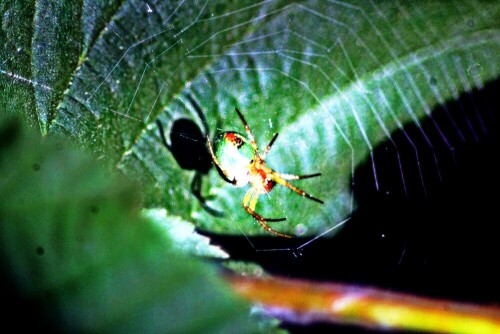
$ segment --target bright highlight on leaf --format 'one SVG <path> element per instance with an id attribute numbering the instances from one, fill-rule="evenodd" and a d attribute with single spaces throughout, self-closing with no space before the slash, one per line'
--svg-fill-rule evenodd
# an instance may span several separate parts
<path id="1" fill-rule="evenodd" d="M 165 209 L 146 209 L 141 212 L 143 216 L 153 222 L 155 222 L 172 241 L 174 247 L 183 252 L 205 257 L 226 259 L 230 256 L 218 246 L 210 244 L 210 239 L 201 235 L 196 233 L 194 225 L 192 223 L 185 221 L 178 217 L 173 217 L 168 215 Z"/>

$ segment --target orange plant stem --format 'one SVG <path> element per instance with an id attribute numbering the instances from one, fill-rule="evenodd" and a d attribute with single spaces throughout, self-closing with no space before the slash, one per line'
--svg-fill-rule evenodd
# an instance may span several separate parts
<path id="1" fill-rule="evenodd" d="M 368 288 L 329 283 L 321 284 L 297 280 L 278 278 L 247 278 L 229 275 L 227 279 L 238 293 L 263 307 L 270 315 L 296 322 L 306 322 L 326 321 L 338 323 L 353 324 L 366 327 L 414 330 L 422 330 L 443 333 L 500 333 L 500 308 L 465 304 L 442 300 L 437 300 Z"/>

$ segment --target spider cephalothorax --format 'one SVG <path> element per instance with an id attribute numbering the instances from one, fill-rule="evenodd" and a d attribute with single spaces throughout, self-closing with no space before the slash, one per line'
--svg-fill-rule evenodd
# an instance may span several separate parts
<path id="1" fill-rule="evenodd" d="M 321 174 L 300 175 L 284 174 L 277 172 L 265 165 L 265 158 L 279 134 L 275 134 L 270 142 L 263 152 L 260 153 L 252 133 L 244 117 L 238 109 L 235 109 L 237 113 L 244 125 L 248 137 L 233 131 L 221 133 L 216 137 L 212 146 L 209 138 L 207 138 L 211 155 L 214 163 L 221 176 L 228 182 L 238 187 L 242 187 L 248 184 L 251 186 L 243 198 L 243 206 L 247 212 L 253 216 L 267 231 L 279 236 L 290 238 L 290 236 L 273 230 L 265 222 L 275 222 L 284 220 L 287 218 L 265 218 L 255 212 L 255 208 L 260 195 L 269 193 L 276 184 L 280 184 L 303 196 L 319 203 L 323 202 L 291 184 L 286 180 L 295 180 L 320 176 Z"/>

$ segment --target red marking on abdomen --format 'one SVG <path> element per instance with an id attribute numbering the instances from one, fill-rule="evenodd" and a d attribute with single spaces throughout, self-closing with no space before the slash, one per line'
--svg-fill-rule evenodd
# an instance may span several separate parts
<path id="1" fill-rule="evenodd" d="M 233 133 L 226 133 L 226 136 L 225 134 L 226 139 L 230 141 L 234 141 L 235 139 L 235 134 Z"/>
<path id="2" fill-rule="evenodd" d="M 262 169 L 256 169 L 256 171 L 259 175 L 261 179 L 261 183 L 264 190 L 268 193 L 272 190 L 275 184 L 275 182 L 270 179 L 267 178 L 267 174 L 268 175 L 266 171 Z"/>
<path id="3" fill-rule="evenodd" d="M 243 143 L 241 138 L 234 133 L 230 132 L 228 133 L 226 133 L 225 136 L 226 140 L 234 144 L 239 148 L 242 144 Z"/>

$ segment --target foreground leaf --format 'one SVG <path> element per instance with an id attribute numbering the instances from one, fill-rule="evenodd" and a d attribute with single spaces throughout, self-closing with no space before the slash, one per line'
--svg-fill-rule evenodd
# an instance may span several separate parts
<path id="1" fill-rule="evenodd" d="M 78 150 L 68 149 L 60 142 L 30 138 L 21 135 L 18 123 L 1 121 L 0 126 L 0 249 L 3 269 L 14 279 L 22 296 L 41 305 L 47 317 L 62 330 L 74 332 L 232 332 L 254 332 L 255 328 L 250 322 L 246 305 L 232 294 L 216 274 L 213 268 L 178 251 L 164 232 L 158 225 L 139 216 L 136 190 L 123 180 L 96 167 L 96 163 L 83 156 Z"/>

